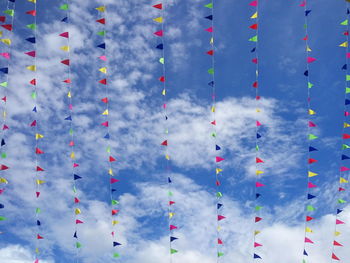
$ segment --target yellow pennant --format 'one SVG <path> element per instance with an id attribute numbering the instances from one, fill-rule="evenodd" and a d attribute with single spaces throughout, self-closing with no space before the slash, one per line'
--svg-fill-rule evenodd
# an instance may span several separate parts
<path id="1" fill-rule="evenodd" d="M 3 32 L 1 30 L 0 32 L 0 37 L 4 36 L 3 35 Z"/>
<path id="2" fill-rule="evenodd" d="M 70 98 L 73 96 L 71 96 L 71 92 L 69 91 L 67 95 L 69 99 Z"/>
<path id="3" fill-rule="evenodd" d="M 3 183 L 8 184 L 8 181 L 4 178 L 0 178 L 0 183 Z"/>
<path id="4" fill-rule="evenodd" d="M 217 229 L 217 231 L 221 231 L 221 226 L 218 226 Z"/>
<path id="5" fill-rule="evenodd" d="M 77 209 L 76 207 L 75 212 L 76 215 L 81 214 L 81 211 L 78 207 Z"/>
<path id="6" fill-rule="evenodd" d="M 0 41 L 3 43 L 7 45 L 11 45 L 11 39 L 1 39 Z"/>
<path id="7" fill-rule="evenodd" d="M 103 115 L 109 115 L 109 112 L 107 108 L 102 114 Z"/>
<path id="8" fill-rule="evenodd" d="M 100 67 L 99 71 L 105 74 L 107 74 L 107 68 L 105 67 L 101 68 Z"/>
<path id="9" fill-rule="evenodd" d="M 339 179 L 340 183 L 348 183 L 348 180 L 344 179 L 346 178 L 340 177 L 340 181 Z"/>
<path id="10" fill-rule="evenodd" d="M 170 160 L 170 156 L 166 154 L 165 157 L 167 160 Z"/>
<path id="11" fill-rule="evenodd" d="M 257 230 L 255 230 L 254 233 L 254 235 L 257 235 L 261 233 L 261 231 Z"/>
<path id="12" fill-rule="evenodd" d="M 70 155 L 71 160 L 72 159 L 75 159 L 75 153 L 73 151 Z"/>
<path id="13" fill-rule="evenodd" d="M 251 17 L 251 19 L 254 19 L 258 17 L 258 12 L 255 12 Z"/>
<path id="14" fill-rule="evenodd" d="M 101 12 L 105 12 L 106 11 L 106 7 L 105 6 L 102 6 L 98 7 L 95 9 Z"/>
<path id="15" fill-rule="evenodd" d="M 167 90 L 163 89 L 162 94 L 163 95 L 165 96 L 166 95 L 166 91 Z"/>
<path id="16" fill-rule="evenodd" d="M 39 180 L 36 180 L 37 185 L 40 185 L 46 182 L 42 180 L 37 179 Z"/>
<path id="17" fill-rule="evenodd" d="M 153 19 L 154 21 L 159 23 L 163 23 L 163 17 L 158 17 Z"/>
<path id="18" fill-rule="evenodd" d="M 108 172 L 110 176 L 111 174 L 113 177 L 113 170 L 110 168 Z"/>
<path id="19" fill-rule="evenodd" d="M 175 214 L 176 213 L 170 212 L 169 213 L 169 219 L 171 219 Z"/>
<path id="20" fill-rule="evenodd" d="M 26 68 L 31 71 L 36 71 L 36 66 L 34 65 L 29 65 L 31 66 L 27 66 Z"/>
<path id="21" fill-rule="evenodd" d="M 28 2 L 36 3 L 36 0 L 28 0 Z"/>
<path id="22" fill-rule="evenodd" d="M 224 171 L 220 168 L 216 168 L 216 174 L 218 174 L 222 171 Z"/>
<path id="23" fill-rule="evenodd" d="M 3 118 L 5 119 L 7 115 L 6 111 L 3 111 Z"/>
<path id="24" fill-rule="evenodd" d="M 112 224 L 114 226 L 120 223 L 118 222 L 120 221 L 115 220 L 114 221 L 113 219 Z"/>
<path id="25" fill-rule="evenodd" d="M 350 127 L 350 124 L 344 122 L 344 128 L 346 128 Z"/>
<path id="26" fill-rule="evenodd" d="M 342 232 L 336 231 L 334 233 L 335 236 L 339 236 L 341 233 Z"/>
<path id="27" fill-rule="evenodd" d="M 40 134 L 37 133 L 35 136 L 36 140 L 43 138 L 44 138 L 44 136 Z"/>
<path id="28" fill-rule="evenodd" d="M 309 171 L 308 172 L 308 177 L 313 177 L 318 175 L 319 174 Z"/>
<path id="29" fill-rule="evenodd" d="M 212 106 L 211 111 L 214 112 L 215 112 L 215 106 Z"/>
<path id="30" fill-rule="evenodd" d="M 339 45 L 341 47 L 348 47 L 348 42 L 347 41 Z"/>
<path id="31" fill-rule="evenodd" d="M 265 173 L 263 171 L 257 170 L 256 171 L 256 175 L 259 175 Z"/>
<path id="32" fill-rule="evenodd" d="M 311 52 L 312 51 L 310 47 L 308 46 L 307 45 L 306 50 L 307 52 Z"/>
<path id="33" fill-rule="evenodd" d="M 260 112 L 262 111 L 258 108 L 257 107 L 256 112 Z"/>
<path id="34" fill-rule="evenodd" d="M 60 49 L 64 51 L 69 52 L 70 51 L 70 47 L 68 46 L 62 46 Z"/>
<path id="35" fill-rule="evenodd" d="M 309 115 L 314 115 L 317 113 L 311 109 L 309 109 L 308 112 Z"/>
<path id="36" fill-rule="evenodd" d="M 211 45 L 213 45 L 214 41 L 214 39 L 215 38 L 211 37 L 210 42 Z"/>
<path id="37" fill-rule="evenodd" d="M 307 227 L 306 227 L 305 231 L 311 233 L 313 232 L 311 228 Z"/>

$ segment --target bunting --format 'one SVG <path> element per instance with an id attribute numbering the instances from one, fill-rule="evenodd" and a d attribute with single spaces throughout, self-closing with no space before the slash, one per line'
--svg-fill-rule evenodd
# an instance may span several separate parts
<path id="1" fill-rule="evenodd" d="M 314 242 L 312 237 L 313 233 L 312 226 L 316 209 L 314 205 L 316 196 L 317 186 L 314 181 L 316 180 L 315 177 L 319 174 L 314 171 L 314 167 L 318 160 L 314 157 L 318 150 L 314 145 L 318 138 L 315 134 L 315 130 L 317 126 L 315 122 L 316 115 L 317 115 L 315 110 L 312 106 L 311 91 L 314 85 L 311 81 L 310 75 L 310 64 L 314 63 L 317 59 L 312 56 L 312 50 L 309 44 L 308 19 L 312 13 L 310 9 L 308 8 L 306 0 L 304 0 L 299 4 L 303 9 L 303 14 L 305 21 L 304 26 L 305 34 L 302 39 L 305 44 L 305 55 L 306 59 L 305 64 L 306 69 L 303 73 L 306 79 L 307 97 L 307 105 L 308 107 L 307 116 L 308 114 L 307 129 L 308 153 L 306 162 L 308 171 L 307 178 L 307 183 L 306 187 L 307 189 L 305 209 L 306 216 L 305 223 L 304 238 L 303 257 L 303 263 L 307 263 L 307 258 L 309 255 L 308 250 L 309 246 L 313 246 Z"/>
<path id="2" fill-rule="evenodd" d="M 62 45 L 60 49 L 62 58 L 60 62 L 62 68 L 63 67 L 65 72 L 62 80 L 63 86 L 67 93 L 66 94 L 67 111 L 66 115 L 63 119 L 68 129 L 68 136 L 67 145 L 69 154 L 68 155 L 69 163 L 71 167 L 70 171 L 72 180 L 73 192 L 73 200 L 72 200 L 74 216 L 74 232 L 72 236 L 74 240 L 74 246 L 76 250 L 76 256 L 77 258 L 82 247 L 82 244 L 79 238 L 79 225 L 85 223 L 81 219 L 83 213 L 77 189 L 77 182 L 84 178 L 79 173 L 79 164 L 77 160 L 77 155 L 75 149 L 76 144 L 74 130 L 74 121 L 73 98 L 75 94 L 72 89 L 73 85 L 71 70 L 71 50 L 70 41 L 71 35 L 69 31 L 71 19 L 70 16 L 70 7 L 69 0 L 65 0 L 59 7 L 59 9 L 63 14 L 63 18 L 61 19 L 63 32 L 58 34 L 58 38 Z"/>
<path id="3" fill-rule="evenodd" d="M 211 124 L 212 132 L 211 137 L 213 140 L 213 150 L 215 154 L 215 158 L 213 161 L 215 164 L 215 180 L 216 192 L 215 196 L 216 204 L 216 238 L 215 243 L 217 250 L 217 260 L 219 263 L 220 258 L 224 256 L 223 248 L 224 246 L 224 241 L 221 234 L 222 223 L 226 218 L 223 214 L 223 204 L 222 200 L 223 196 L 221 186 L 221 178 L 223 173 L 222 162 L 225 160 L 220 153 L 222 149 L 218 142 L 217 124 L 216 115 L 216 103 L 217 99 L 215 77 L 215 53 L 216 51 L 214 41 L 214 5 L 213 1 L 204 5 L 209 14 L 210 15 L 203 17 L 209 22 L 209 26 L 204 30 L 209 33 L 209 47 L 206 51 L 206 55 L 210 57 L 210 67 L 207 71 L 209 76 L 209 80 L 208 84 L 211 89 L 211 110 L 210 108 L 211 116 Z"/>
<path id="4" fill-rule="evenodd" d="M 263 219 L 261 214 L 263 209 L 262 200 L 262 190 L 265 186 L 262 181 L 262 177 L 264 174 L 263 168 L 264 162 L 261 151 L 260 146 L 260 141 L 263 136 L 263 129 L 264 125 L 260 119 L 260 114 L 262 110 L 259 107 L 259 102 L 261 98 L 260 94 L 259 85 L 259 64 L 260 62 L 258 54 L 259 22 L 259 7 L 258 0 L 254 0 L 247 4 L 253 8 L 253 13 L 250 17 L 252 23 L 249 27 L 252 31 L 253 36 L 252 36 L 247 40 L 253 43 L 253 47 L 250 51 L 253 57 L 251 61 L 255 67 L 255 77 L 254 81 L 252 85 L 255 91 L 256 109 L 255 132 L 255 166 L 256 170 L 255 174 L 254 197 L 254 219 L 253 248 L 253 259 L 262 259 L 260 250 L 263 245 L 259 240 L 259 235 L 262 231 L 260 226 Z"/>
<path id="5" fill-rule="evenodd" d="M 170 157 L 168 149 L 170 144 L 169 143 L 168 135 L 169 135 L 168 125 L 167 102 L 167 96 L 168 88 L 166 78 L 166 70 L 165 47 L 164 37 L 165 31 L 165 2 L 161 3 L 157 3 L 152 6 L 156 10 L 157 14 L 153 20 L 159 29 L 158 31 L 154 32 L 154 35 L 157 39 L 158 44 L 156 45 L 156 49 L 160 51 L 160 58 L 158 58 L 158 62 L 161 64 L 162 70 L 162 76 L 160 76 L 158 80 L 162 86 L 162 93 L 163 103 L 162 107 L 164 116 L 164 140 L 159 145 L 164 148 L 166 168 L 168 191 L 168 212 L 169 234 L 169 244 L 170 262 L 172 262 L 173 254 L 178 253 L 178 250 L 174 248 L 174 244 L 177 239 L 176 232 L 178 228 L 175 223 L 176 219 L 175 206 L 174 196 L 172 190 L 173 178 L 171 178 L 170 169 Z"/>
<path id="6" fill-rule="evenodd" d="M 0 197 L 4 195 L 6 187 L 9 182 L 7 178 L 7 174 L 6 171 L 10 168 L 7 163 L 7 152 L 6 154 L 7 146 L 7 132 L 9 128 L 7 124 L 7 98 L 9 83 L 10 83 L 9 78 L 10 59 L 11 57 L 12 46 L 6 43 L 10 43 L 13 36 L 14 15 L 15 9 L 15 2 L 7 1 L 6 9 L 4 12 L 7 16 L 1 16 L 1 22 L 4 23 L 2 26 L 5 32 L 0 31 L 0 35 L 2 44 L 0 44 L 1 48 L 0 59 L 1 70 L 0 75 L 1 101 L 2 105 L 2 121 L 0 155 L 1 153 L 0 178 Z M 4 221 L 8 219 L 5 214 L 5 208 L 6 204 L 1 201 L 2 197 L 0 200 L 0 221 Z"/>
<path id="7" fill-rule="evenodd" d="M 97 58 L 99 67 L 98 68 L 99 76 L 97 85 L 101 86 L 104 90 L 104 94 L 101 100 L 102 107 L 103 109 L 100 114 L 103 119 L 102 123 L 103 131 L 104 129 L 103 135 L 106 142 L 107 163 L 108 168 L 107 172 L 109 177 L 110 189 L 111 215 L 112 233 L 111 231 L 113 252 L 112 256 L 115 260 L 121 257 L 120 253 L 118 252 L 119 248 L 122 244 L 117 240 L 116 227 L 119 222 L 117 218 L 119 214 L 119 202 L 116 197 L 116 188 L 114 184 L 119 182 L 119 180 L 113 177 L 117 175 L 113 172 L 113 163 L 118 160 L 112 155 L 110 127 L 111 125 L 110 116 L 111 112 L 110 111 L 109 86 L 108 81 L 109 73 L 107 56 L 107 44 L 106 46 L 107 38 L 107 9 L 105 5 L 103 5 L 96 8 L 98 19 L 96 21 L 100 28 L 97 34 L 98 38 L 98 43 L 96 46 L 101 55 Z"/>
<path id="8" fill-rule="evenodd" d="M 335 215 L 334 233 L 334 237 L 332 247 L 331 260 L 338 261 L 342 260 L 337 255 L 338 248 L 343 247 L 342 243 L 343 239 L 341 235 L 343 231 L 343 226 L 344 222 L 342 217 L 344 209 L 347 203 L 347 190 L 349 175 L 349 164 L 348 160 L 350 159 L 348 150 L 350 146 L 348 146 L 348 138 L 350 137 L 348 133 L 348 129 L 346 129 L 350 127 L 349 119 L 348 121 L 349 111 L 349 95 L 350 91 L 347 86 L 349 82 L 349 74 L 348 67 L 350 54 L 348 45 L 349 41 L 349 27 L 348 23 L 350 16 L 349 4 L 350 3 L 346 2 L 346 19 L 340 23 L 341 27 L 344 28 L 343 34 L 346 41 L 342 43 L 338 46 L 345 48 L 345 64 L 341 68 L 345 74 L 345 89 L 344 100 L 345 98 L 344 107 L 344 121 L 342 131 L 341 165 L 339 172 L 339 177 L 338 184 L 336 205 L 337 207 Z"/>

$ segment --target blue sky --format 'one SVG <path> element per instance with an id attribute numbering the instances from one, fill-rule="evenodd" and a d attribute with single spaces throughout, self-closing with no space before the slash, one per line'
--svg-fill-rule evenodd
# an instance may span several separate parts
<path id="1" fill-rule="evenodd" d="M 123 245 L 120 250 L 123 262 L 163 263 L 168 254 L 166 175 L 164 171 L 163 138 L 162 97 L 158 77 L 162 74 L 158 51 L 153 47 L 160 42 L 152 35 L 159 27 L 151 20 L 159 15 L 151 6 L 157 1 L 76 1 L 71 4 L 71 38 L 76 147 L 76 153 L 81 164 L 79 173 L 83 178 L 77 184 L 82 204 L 82 217 L 85 223 L 79 230 L 82 246 L 78 262 L 109 262 L 111 255 L 109 189 L 104 134 L 101 127 L 104 91 L 96 82 L 101 78 L 99 57 L 101 50 L 95 47 L 103 41 L 95 33 L 101 29 L 94 20 L 100 18 L 94 8 L 106 3 L 108 10 L 108 33 L 107 50 L 109 61 L 110 115 L 113 155 L 118 161 L 113 165 L 121 181 L 117 187 L 120 204 L 120 224 L 116 230 Z M 303 9 L 298 1 L 274 1 L 262 0 L 260 4 L 259 49 L 261 109 L 261 120 L 266 128 L 260 147 L 265 169 L 262 218 L 260 241 L 264 246 L 258 251 L 264 261 L 278 262 L 282 259 L 287 263 L 302 260 L 307 173 L 307 87 L 303 73 L 305 69 L 304 22 Z M 173 257 L 173 262 L 207 263 L 216 261 L 215 180 L 210 121 L 211 92 L 206 83 L 211 80 L 206 72 L 211 66 L 209 57 L 204 53 L 209 49 L 207 28 L 210 24 L 203 17 L 208 15 L 207 2 L 200 0 L 180 1 L 167 1 L 165 52 L 168 84 L 169 146 L 175 188 L 177 233 L 176 247 L 180 252 Z M 225 159 L 222 183 L 225 220 L 222 231 L 225 256 L 220 262 L 252 260 L 253 242 L 255 151 L 255 92 L 252 87 L 255 69 L 250 51 L 252 44 L 247 40 L 255 34 L 248 28 L 252 23 L 250 17 L 254 12 L 248 1 L 223 0 L 215 2 L 215 22 L 218 141 Z M 74 256 L 74 218 L 72 198 L 72 179 L 69 172 L 68 134 L 66 89 L 62 82 L 65 68 L 58 62 L 66 57 L 59 48 L 66 43 L 57 35 L 67 30 L 60 21 L 65 15 L 58 8 L 62 2 L 54 0 L 50 4 L 38 2 L 38 95 L 40 129 L 45 136 L 41 144 L 46 153 L 42 163 L 47 181 L 40 202 L 43 226 L 42 259 L 47 263 L 71 261 Z M 318 160 L 313 169 L 321 175 L 316 178 L 318 198 L 313 201 L 316 209 L 312 238 L 316 244 L 309 248 L 308 262 L 328 262 L 330 258 L 339 173 L 344 103 L 344 72 L 341 68 L 345 61 L 345 50 L 337 46 L 345 41 L 340 24 L 346 18 L 345 1 L 309 0 L 309 33 L 312 56 L 318 60 L 310 66 L 313 108 L 317 113 L 316 117 L 319 152 L 313 156 Z M 35 224 L 34 172 L 33 131 L 27 126 L 33 119 L 29 84 L 32 75 L 24 68 L 32 62 L 24 53 L 32 48 L 24 39 L 30 35 L 26 27 L 33 19 L 24 12 L 32 9 L 33 3 L 17 0 L 8 95 L 8 122 L 11 128 L 6 136 L 9 171 L 4 172 L 10 182 L 0 199 L 6 207 L 0 212 L 9 218 L 0 224 L 0 263 L 32 262 L 34 257 Z M 344 227 L 338 240 L 345 246 L 335 251 L 344 261 L 350 259 L 347 249 L 350 244 L 349 229 Z M 350 223 L 350 214 L 346 209 L 341 219 Z M 7 1 L 1 0 L 1 10 L 6 9 Z M 2 68 L 7 61 L 0 59 Z"/>

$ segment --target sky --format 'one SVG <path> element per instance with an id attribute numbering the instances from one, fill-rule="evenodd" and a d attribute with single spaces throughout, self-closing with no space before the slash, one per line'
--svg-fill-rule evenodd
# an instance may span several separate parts
<path id="1" fill-rule="evenodd" d="M 167 178 L 162 146 L 164 123 L 161 90 L 158 79 L 162 73 L 158 51 L 154 48 L 160 41 L 152 34 L 160 28 L 152 19 L 160 15 L 152 6 L 158 1 L 140 0 L 72 1 L 70 7 L 71 22 L 69 26 L 74 102 L 75 151 L 80 164 L 79 175 L 83 177 L 77 184 L 84 224 L 78 227 L 82 246 L 77 257 L 73 235 L 75 229 L 73 196 L 68 143 L 70 138 L 68 133 L 66 87 L 61 83 L 66 70 L 59 62 L 67 57 L 59 48 L 66 42 L 58 35 L 66 30 L 67 24 L 60 22 L 65 14 L 58 8 L 64 2 L 55 0 L 48 2 L 37 0 L 38 35 L 37 39 L 38 119 L 43 137 L 40 144 L 45 153 L 41 163 L 45 170 L 45 180 L 40 201 L 43 240 L 41 244 L 40 263 L 80 262 L 85 263 L 112 262 L 110 200 L 108 166 L 102 121 L 104 89 L 96 83 L 101 79 L 99 59 L 101 38 L 95 34 L 102 28 L 94 21 L 101 17 L 94 8 L 107 5 L 107 50 L 109 77 L 111 152 L 117 160 L 113 166 L 120 182 L 117 186 L 120 213 L 116 230 L 121 246 L 119 263 L 163 263 L 168 261 Z M 259 91 L 262 98 L 260 120 L 264 125 L 260 151 L 264 163 L 263 192 L 259 243 L 264 245 L 258 250 L 263 262 L 301 262 L 303 256 L 307 179 L 307 84 L 303 75 L 305 70 L 304 11 L 297 0 L 260 0 L 259 5 Z M 172 257 L 172 262 L 211 263 L 216 262 L 215 152 L 212 146 L 210 121 L 211 93 L 207 71 L 212 62 L 205 52 L 209 50 L 208 34 L 204 29 L 210 26 L 205 16 L 209 15 L 205 0 L 167 0 L 165 21 L 165 47 L 168 93 L 169 152 L 176 205 L 177 241 L 174 245 L 179 252 Z M 226 255 L 219 262 L 246 262 L 253 259 L 253 247 L 255 183 L 255 91 L 251 85 L 255 79 L 255 65 L 251 63 L 252 43 L 247 40 L 255 34 L 249 28 L 254 10 L 246 0 L 215 0 L 215 72 L 217 95 L 217 140 L 224 158 L 222 179 L 223 213 L 226 217 L 222 224 L 223 251 Z M 346 40 L 340 23 L 346 19 L 345 1 L 309 0 L 308 5 L 312 11 L 309 16 L 309 43 L 316 61 L 310 67 L 310 78 L 314 86 L 311 92 L 313 108 L 317 113 L 315 120 L 318 152 L 313 156 L 318 160 L 313 169 L 320 174 L 315 179 L 317 198 L 313 199 L 315 221 L 311 222 L 313 246 L 308 245 L 307 262 L 328 263 L 331 259 L 340 165 L 348 165 L 340 160 L 344 117 L 344 49 L 338 46 Z M 0 213 L 9 219 L 0 223 L 0 263 L 34 262 L 36 229 L 35 208 L 35 139 L 30 124 L 33 119 L 30 80 L 33 74 L 24 68 L 32 62 L 26 54 L 32 47 L 25 39 L 30 35 L 26 25 L 32 23 L 32 17 L 25 14 L 34 5 L 24 0 L 17 0 L 12 41 L 7 110 L 10 129 L 6 134 L 7 165 L 11 168 L 3 173 L 10 182 L 0 200 L 4 207 Z M 345 246 L 334 251 L 343 261 L 350 260 L 349 206 L 338 218 L 347 223 L 341 227 L 342 234 L 336 240 Z M 8 1 L 1 0 L 0 8 L 5 11 Z M 6 67 L 7 60 L 0 58 L 0 67 Z M 0 83 L 7 76 L 1 74 Z M 1 43 L 1 51 L 7 47 Z"/>

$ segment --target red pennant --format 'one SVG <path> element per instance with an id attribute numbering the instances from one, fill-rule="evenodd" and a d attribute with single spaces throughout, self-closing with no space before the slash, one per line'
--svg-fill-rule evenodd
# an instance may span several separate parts
<path id="1" fill-rule="evenodd" d="M 249 27 L 250 28 L 256 30 L 257 30 L 258 26 L 258 24 L 254 24 Z"/>
<path id="2" fill-rule="evenodd" d="M 347 189 L 340 187 L 339 186 L 338 191 L 345 191 Z"/>
<path id="3" fill-rule="evenodd" d="M 350 135 L 348 134 L 343 134 L 343 139 L 349 139 L 350 137 Z"/>
<path id="4" fill-rule="evenodd" d="M 162 3 L 154 5 L 153 6 L 153 7 L 158 9 L 162 9 Z"/>
<path id="5" fill-rule="evenodd" d="M 165 77 L 163 76 L 162 75 L 159 79 L 160 82 L 165 82 Z"/>
<path id="6" fill-rule="evenodd" d="M 32 79 L 30 82 L 30 84 L 35 86 L 36 84 L 36 79 Z"/>
<path id="7" fill-rule="evenodd" d="M 255 88 L 258 88 L 258 82 L 256 80 L 253 84 L 254 89 Z"/>
<path id="8" fill-rule="evenodd" d="M 217 217 L 218 222 L 219 221 L 220 221 L 226 218 L 225 216 L 219 215 Z"/>
<path id="9" fill-rule="evenodd" d="M 79 203 L 81 201 L 76 197 L 75 196 L 74 201 L 75 203 Z"/>
<path id="10" fill-rule="evenodd" d="M 308 124 L 309 127 L 316 127 L 316 124 L 311 121 L 309 121 Z"/>
<path id="11" fill-rule="evenodd" d="M 219 180 L 216 180 L 216 186 L 220 186 L 221 184 Z"/>
<path id="12" fill-rule="evenodd" d="M 252 58 L 252 62 L 255 64 L 258 64 L 258 60 L 259 59 L 255 58 L 253 60 Z"/>
<path id="13" fill-rule="evenodd" d="M 260 217 L 255 217 L 255 223 L 256 223 L 262 220 L 262 218 Z"/>
<path id="14" fill-rule="evenodd" d="M 108 127 L 109 125 L 108 121 L 101 123 L 102 126 Z"/>
<path id="15" fill-rule="evenodd" d="M 6 19 L 6 17 L 4 16 L 0 16 L 0 22 L 5 23 Z"/>
<path id="16" fill-rule="evenodd" d="M 212 125 L 216 125 L 216 120 L 215 120 L 211 122 Z"/>
<path id="17" fill-rule="evenodd" d="M 173 201 L 169 201 L 169 205 L 172 205 L 176 203 Z"/>
<path id="18" fill-rule="evenodd" d="M 316 185 L 310 182 L 308 182 L 308 188 L 313 188 L 318 187 Z"/>
<path id="19" fill-rule="evenodd" d="M 161 37 L 163 36 L 163 30 L 158 30 L 160 31 L 154 32 L 154 35 Z"/>
<path id="20" fill-rule="evenodd" d="M 8 126 L 4 124 L 3 126 L 3 130 L 8 130 L 10 128 Z"/>
<path id="21" fill-rule="evenodd" d="M 117 160 L 111 156 L 109 158 L 109 162 L 113 162 Z"/>
<path id="22" fill-rule="evenodd" d="M 305 243 L 309 243 L 314 244 L 314 242 L 310 239 L 306 237 L 305 237 L 304 241 Z"/>
<path id="23" fill-rule="evenodd" d="M 62 60 L 61 63 L 66 65 L 69 66 L 70 64 L 70 60 L 68 59 L 64 60 Z"/>
<path id="24" fill-rule="evenodd" d="M 214 54 L 214 50 L 208 50 L 210 51 L 206 52 L 207 54 L 212 56 Z"/>
<path id="25" fill-rule="evenodd" d="M 349 31 L 345 31 L 343 34 L 343 35 L 348 36 L 349 35 Z"/>
<path id="26" fill-rule="evenodd" d="M 307 216 L 306 217 L 306 221 L 308 222 L 314 219 L 313 217 Z"/>
<path id="27" fill-rule="evenodd" d="M 35 153 L 38 154 L 43 154 L 44 153 L 41 149 L 37 148 L 36 147 Z"/>
<path id="28" fill-rule="evenodd" d="M 308 41 L 308 35 L 307 35 L 302 39 L 306 41 L 307 39 Z"/>
<path id="29" fill-rule="evenodd" d="M 105 18 L 103 18 L 101 19 L 95 21 L 102 24 L 105 24 L 105 20 L 106 22 Z"/>
<path id="30" fill-rule="evenodd" d="M 333 245 L 336 246 L 344 246 L 338 242 L 334 240 Z"/>
<path id="31" fill-rule="evenodd" d="M 254 242 L 254 247 L 261 247 L 262 245 L 256 242 Z"/>
<path id="32" fill-rule="evenodd" d="M 333 252 L 332 255 L 332 259 L 336 260 L 340 260 Z"/>
<path id="33" fill-rule="evenodd" d="M 100 84 L 107 85 L 107 79 L 103 79 L 99 81 Z"/>
<path id="34" fill-rule="evenodd" d="M 218 244 L 222 244 L 221 245 L 223 244 L 222 240 L 218 238 Z"/>
<path id="35" fill-rule="evenodd" d="M 71 83 L 71 79 L 67 79 L 62 82 L 69 84 Z"/>
<path id="36" fill-rule="evenodd" d="M 208 28 L 204 30 L 211 33 L 212 31 L 213 33 L 213 27 L 208 27 L 210 28 Z"/>
<path id="37" fill-rule="evenodd" d="M 76 219 L 76 224 L 83 224 L 84 222 L 78 219 Z"/>
<path id="38" fill-rule="evenodd" d="M 226 159 L 223 158 L 218 156 L 216 158 L 216 162 L 218 163 Z"/>
<path id="39" fill-rule="evenodd" d="M 40 194 L 40 192 L 36 192 L 36 197 L 39 198 Z"/>
<path id="40" fill-rule="evenodd" d="M 37 166 L 36 169 L 36 171 L 44 171 L 44 169 L 39 166 Z"/>
<path id="41" fill-rule="evenodd" d="M 64 32 L 59 35 L 60 36 L 65 38 L 69 38 L 69 32 Z"/>
<path id="42" fill-rule="evenodd" d="M 169 226 L 170 230 L 174 230 L 177 229 L 177 226 L 173 225 L 171 225 Z"/>
<path id="43" fill-rule="evenodd" d="M 107 97 L 100 100 L 103 101 L 101 102 L 108 103 L 108 98 Z"/>
<path id="44" fill-rule="evenodd" d="M 166 140 L 162 142 L 161 145 L 166 146 L 168 146 L 167 140 Z"/>
<path id="45" fill-rule="evenodd" d="M 264 161 L 257 157 L 256 158 L 256 163 L 264 163 Z"/>
<path id="46" fill-rule="evenodd" d="M 36 16 L 36 10 L 29 10 L 31 11 L 28 11 L 25 13 L 33 16 Z"/>
<path id="47" fill-rule="evenodd" d="M 257 188 L 260 187 L 264 187 L 265 185 L 259 182 L 256 182 L 255 185 Z"/>
<path id="48" fill-rule="evenodd" d="M 0 168 L 0 170 L 6 170 L 10 168 L 5 165 L 1 165 Z"/>
<path id="49" fill-rule="evenodd" d="M 111 178 L 110 181 L 111 185 L 112 184 L 119 182 L 119 180 L 114 178 Z"/>
<path id="50" fill-rule="evenodd" d="M 113 209 L 112 211 L 112 215 L 116 215 L 119 211 L 120 210 Z"/>
<path id="51" fill-rule="evenodd" d="M 36 57 L 36 51 L 29 51 L 31 52 L 26 52 L 25 54 L 32 57 Z"/>
<path id="52" fill-rule="evenodd" d="M 315 159 L 309 158 L 308 160 L 308 164 L 311 164 L 317 162 L 317 160 Z"/>
<path id="53" fill-rule="evenodd" d="M 1 99 L 5 102 L 7 101 L 7 100 L 6 96 Z"/>
<path id="54" fill-rule="evenodd" d="M 34 120 L 30 125 L 31 127 L 35 127 L 36 125 L 36 120 Z"/>
<path id="55" fill-rule="evenodd" d="M 37 239 L 43 239 L 43 237 L 38 234 L 37 235 Z"/>
<path id="56" fill-rule="evenodd" d="M 12 24 L 8 24 L 4 25 L 1 25 L 2 27 L 10 31 L 12 31 Z"/>

